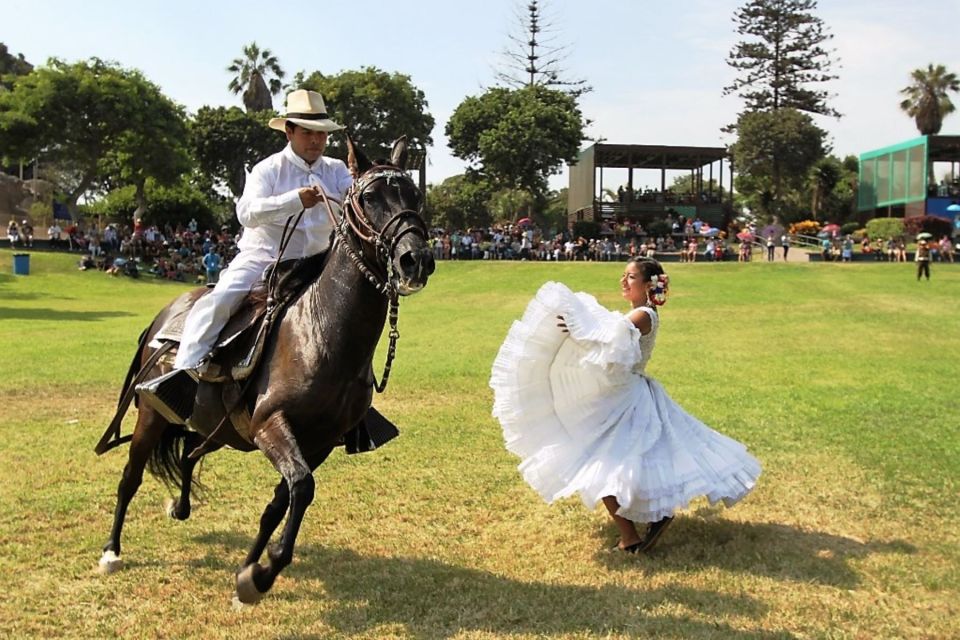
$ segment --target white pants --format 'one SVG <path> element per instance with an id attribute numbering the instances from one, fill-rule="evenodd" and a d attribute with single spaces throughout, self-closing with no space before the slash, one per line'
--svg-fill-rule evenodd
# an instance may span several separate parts
<path id="1" fill-rule="evenodd" d="M 214 289 L 198 300 L 189 313 L 185 322 L 182 339 L 177 353 L 174 365 L 177 369 L 195 368 L 212 349 L 222 329 L 270 264 L 275 260 L 267 251 L 250 250 L 240 252 L 222 273 Z"/>

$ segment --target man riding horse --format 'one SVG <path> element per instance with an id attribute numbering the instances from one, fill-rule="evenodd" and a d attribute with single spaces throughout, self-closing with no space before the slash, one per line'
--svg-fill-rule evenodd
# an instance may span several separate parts
<path id="1" fill-rule="evenodd" d="M 198 374 L 224 326 L 268 267 L 277 259 L 287 220 L 303 211 L 303 215 L 283 249 L 283 259 L 303 258 L 322 253 L 328 249 L 332 228 L 323 197 L 339 204 L 354 180 L 343 161 L 323 156 L 329 133 L 345 128 L 329 118 L 321 94 L 306 90 L 296 90 L 287 95 L 285 115 L 268 121 L 270 128 L 285 132 L 289 144 L 282 150 L 259 162 L 248 175 L 242 196 L 237 205 L 237 217 L 245 229 L 238 245 L 240 252 L 221 275 L 214 289 L 197 301 L 187 316 L 173 371 L 136 386 L 140 396 L 170 422 L 184 425 L 190 417 L 198 384 Z"/>

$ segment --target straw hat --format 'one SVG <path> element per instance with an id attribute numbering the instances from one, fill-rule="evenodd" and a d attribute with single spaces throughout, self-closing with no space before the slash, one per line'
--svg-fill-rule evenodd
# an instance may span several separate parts
<path id="1" fill-rule="evenodd" d="M 312 91 L 300 89 L 289 93 L 286 100 L 286 110 L 285 115 L 269 120 L 268 127 L 284 132 L 287 121 L 310 130 L 331 132 L 346 128 L 329 119 L 322 94 Z"/>

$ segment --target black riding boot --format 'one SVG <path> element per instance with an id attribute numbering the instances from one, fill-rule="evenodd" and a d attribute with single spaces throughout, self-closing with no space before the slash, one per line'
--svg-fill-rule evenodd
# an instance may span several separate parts
<path id="1" fill-rule="evenodd" d="M 165 374 L 137 385 L 136 389 L 141 399 L 145 401 L 168 421 L 174 424 L 185 424 L 192 414 L 196 395 L 198 387 L 197 374 L 192 370 L 175 369 Z"/>

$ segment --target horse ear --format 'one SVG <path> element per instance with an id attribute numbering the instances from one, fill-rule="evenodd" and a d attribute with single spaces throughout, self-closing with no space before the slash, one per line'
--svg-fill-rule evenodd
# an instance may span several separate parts
<path id="1" fill-rule="evenodd" d="M 407 139 L 405 135 L 394 141 L 392 148 L 391 159 L 391 164 L 403 170 L 406 168 L 407 156 Z"/>
<path id="2" fill-rule="evenodd" d="M 372 165 L 363 152 L 356 145 L 347 131 L 347 162 L 348 168 L 351 174 L 355 179 L 371 167 Z"/>

